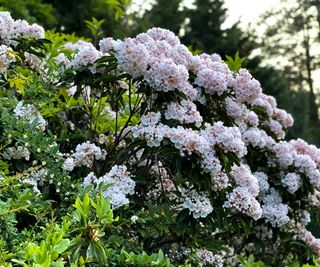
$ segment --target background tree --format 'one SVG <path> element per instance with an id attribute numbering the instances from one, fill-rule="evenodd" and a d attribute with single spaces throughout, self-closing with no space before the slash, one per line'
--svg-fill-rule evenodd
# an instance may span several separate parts
<path id="1" fill-rule="evenodd" d="M 240 30 L 237 24 L 233 25 L 231 28 L 223 29 L 222 27 L 227 17 L 227 9 L 225 8 L 223 0 L 196 0 L 194 4 L 195 8 L 185 9 L 186 22 L 187 22 L 184 28 L 185 33 L 182 38 L 183 42 L 189 44 L 193 47 L 209 53 L 217 53 L 223 56 L 226 55 L 232 55 L 239 51 L 240 55 L 244 54 L 247 55 L 252 48 L 254 43 L 250 39 L 251 36 Z"/>
<path id="2" fill-rule="evenodd" d="M 172 0 L 168 5 L 168 1 L 162 0 L 158 0 L 153 3 L 151 10 L 145 10 L 142 15 L 138 11 L 133 14 L 131 18 L 132 22 L 130 28 L 130 36 L 133 36 L 137 34 L 145 31 L 152 27 L 159 27 L 168 29 L 178 34 L 179 34 L 181 27 L 183 23 L 186 18 L 186 14 L 183 11 L 181 7 L 182 3 L 182 0 Z"/>
<path id="3" fill-rule="evenodd" d="M 295 114 L 302 114 L 305 121 L 304 126 L 301 131 L 302 137 L 315 144 L 320 145 L 320 124 L 318 111 L 317 94 L 317 85 L 314 79 L 314 73 L 318 68 L 319 57 L 316 54 L 314 49 L 319 43 L 319 19 L 316 5 L 317 1 L 303 0 L 297 0 L 293 1 L 282 1 L 282 5 L 275 10 L 266 13 L 262 19 L 262 24 L 267 27 L 261 43 L 262 54 L 268 64 L 276 67 L 289 80 L 290 89 L 300 96 L 296 105 Z"/>
<path id="4" fill-rule="evenodd" d="M 47 27 L 52 27 L 56 25 L 56 13 L 53 8 L 51 4 L 43 0 L 13 0 L 15 1 L 0 0 L 0 9 L 2 10 L 9 11 L 15 19 L 16 18 L 24 19 L 32 23 L 38 23 L 46 26 Z"/>
<path id="5" fill-rule="evenodd" d="M 55 11 L 57 20 L 56 27 L 60 30 L 67 33 L 71 33 L 75 32 L 78 36 L 90 36 L 90 32 L 88 30 L 84 21 L 89 20 L 94 17 L 98 20 L 105 20 L 105 23 L 103 24 L 103 28 L 105 35 L 110 36 L 114 36 L 121 35 L 122 30 L 120 30 L 121 27 L 117 27 L 120 23 L 116 21 L 114 11 L 114 6 L 121 5 L 123 1 L 112 1 L 115 3 L 111 3 L 111 1 L 99 0 L 70 0 L 66 1 L 62 0 L 45 0 L 46 2 L 51 4 Z M 123 25 L 120 26 L 124 29 Z"/>

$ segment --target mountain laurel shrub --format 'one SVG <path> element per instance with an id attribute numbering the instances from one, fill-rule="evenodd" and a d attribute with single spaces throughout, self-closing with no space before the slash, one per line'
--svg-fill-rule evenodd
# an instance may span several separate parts
<path id="1" fill-rule="evenodd" d="M 193 55 L 172 32 L 155 27 L 133 38 L 119 40 L 101 38 L 98 49 L 89 42 L 51 31 L 46 33 L 41 26 L 21 20 L 13 20 L 8 12 L 0 12 L 0 231 L 0 262 L 2 266 L 238 266 L 299 266 L 303 264 L 316 264 L 320 251 L 320 241 L 307 227 L 320 205 L 320 150 L 300 139 L 285 141 L 286 129 L 293 125 L 293 118 L 284 110 L 278 108 L 274 98 L 263 93 L 260 83 L 231 59 L 225 64 L 217 54 Z"/>

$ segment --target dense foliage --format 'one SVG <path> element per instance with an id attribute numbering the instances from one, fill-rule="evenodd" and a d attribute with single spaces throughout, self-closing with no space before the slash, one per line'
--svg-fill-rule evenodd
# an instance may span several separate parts
<path id="1" fill-rule="evenodd" d="M 13 20 L 8 12 L 0 12 L 0 60 L 1 86 L 0 110 L 0 264 L 6 266 L 233 266 L 240 262 L 244 266 L 297 266 L 301 263 L 314 263 L 320 252 L 320 242 L 307 228 L 311 212 L 319 207 L 320 173 L 320 150 L 300 139 L 284 142 L 286 129 L 294 124 L 291 115 L 278 107 L 274 98 L 263 93 L 259 82 L 245 69 L 241 69 L 241 60 L 229 58 L 226 64 L 217 54 L 192 55 L 172 32 L 159 28 L 153 28 L 133 38 L 118 40 L 107 38 L 100 40 L 99 49 L 90 43 L 71 36 L 50 32 L 44 33 L 43 27 L 20 20 Z"/>

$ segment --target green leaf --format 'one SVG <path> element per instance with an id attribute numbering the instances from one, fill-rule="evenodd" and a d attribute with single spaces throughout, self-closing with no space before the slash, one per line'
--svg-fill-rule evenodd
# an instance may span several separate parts
<path id="1" fill-rule="evenodd" d="M 25 93 L 24 87 L 26 83 L 26 79 L 21 77 L 15 77 L 11 79 L 9 79 L 9 84 L 10 88 L 14 88 L 18 89 L 18 90 L 21 94 L 22 95 L 26 94 Z"/>
<path id="2" fill-rule="evenodd" d="M 57 253 L 61 254 L 66 251 L 70 244 L 70 240 L 68 239 L 64 239 L 60 241 L 57 245 L 53 247 L 53 251 L 57 252 Z"/>
<path id="3" fill-rule="evenodd" d="M 64 263 L 62 261 L 58 261 L 58 262 L 51 263 L 50 266 L 51 267 L 64 267 Z"/>
<path id="4" fill-rule="evenodd" d="M 107 260 L 107 257 L 106 252 L 104 248 L 101 243 L 96 241 L 92 241 L 89 245 L 86 254 L 89 259 L 99 263 L 101 265 L 105 265 Z"/>
<path id="5" fill-rule="evenodd" d="M 81 251 L 82 248 L 85 244 L 84 240 L 80 237 L 76 237 L 71 241 L 69 250 L 71 253 L 70 259 L 72 263 L 73 262 L 75 261 L 79 258 Z"/>
<path id="6" fill-rule="evenodd" d="M 100 31 L 102 24 L 106 21 L 103 19 L 98 21 L 94 16 L 93 18 L 92 16 L 91 21 L 87 20 L 85 20 L 86 25 L 89 30 L 90 30 L 92 35 L 95 36 L 96 36 L 100 35 Z"/>
<path id="7" fill-rule="evenodd" d="M 15 263 L 19 264 L 25 267 L 28 267 L 28 265 L 23 261 L 15 259 L 10 260 Z"/>
<path id="8" fill-rule="evenodd" d="M 240 58 L 238 52 L 236 52 L 235 56 L 234 54 L 234 59 L 230 56 L 226 55 L 226 59 L 228 59 L 225 61 L 228 66 L 229 67 L 231 71 L 235 72 L 235 73 L 239 71 L 239 70 L 242 66 L 242 65 L 245 60 L 245 58 Z"/>

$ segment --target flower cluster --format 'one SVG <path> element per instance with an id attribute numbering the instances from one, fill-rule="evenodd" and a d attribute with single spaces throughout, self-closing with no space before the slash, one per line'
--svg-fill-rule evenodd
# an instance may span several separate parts
<path id="1" fill-rule="evenodd" d="M 234 180 L 237 185 L 237 186 L 241 186 L 247 189 L 250 194 L 254 197 L 258 196 L 259 190 L 259 184 L 257 179 L 251 172 L 248 166 L 244 165 L 239 165 L 241 166 L 233 166 L 231 173 L 230 171 L 231 178 L 232 176 Z"/>
<path id="2" fill-rule="evenodd" d="M 261 202 L 263 203 L 262 208 L 262 217 L 274 227 L 282 227 L 289 223 L 290 219 L 288 215 L 289 208 L 287 204 L 282 204 L 282 199 L 278 191 L 277 192 L 274 188 L 270 188 L 266 193 L 260 195 Z"/>
<path id="3" fill-rule="evenodd" d="M 12 39 L 19 38 L 32 38 L 39 39 L 44 38 L 45 32 L 44 34 L 44 29 L 40 26 L 36 24 L 29 25 L 26 20 L 15 20 L 11 17 L 10 13 L 5 11 L 1 11 L 0 14 L 0 36 L 1 42 L 7 45 L 12 45 L 14 46 L 18 43 Z"/>
<path id="4" fill-rule="evenodd" d="M 33 190 L 36 194 L 41 194 L 41 192 L 39 189 L 39 185 L 43 185 L 46 180 L 47 176 L 47 170 L 45 169 L 39 169 L 41 170 L 34 171 L 29 174 L 20 181 L 24 184 L 27 184 L 31 186 L 32 186 Z"/>
<path id="5" fill-rule="evenodd" d="M 93 73 L 97 72 L 96 71 L 96 68 L 93 63 L 99 58 L 101 57 L 101 53 L 93 47 L 85 47 L 76 52 L 73 58 L 70 63 L 69 67 L 76 69 L 80 69 L 80 70 L 84 67 L 89 66 L 89 70 Z"/>
<path id="6" fill-rule="evenodd" d="M 287 187 L 288 192 L 292 193 L 293 194 L 298 190 L 301 185 L 301 178 L 299 174 L 295 173 L 287 173 L 282 179 L 281 181 L 285 187 Z"/>
<path id="7" fill-rule="evenodd" d="M 214 94 L 222 95 L 224 92 L 228 92 L 229 90 L 228 86 L 230 86 L 227 81 L 231 81 L 232 75 L 231 71 L 227 68 L 227 66 L 221 63 L 217 62 L 213 62 L 210 66 L 212 68 L 204 68 L 199 71 L 195 80 L 195 84 L 204 88 L 206 93 L 213 95 Z"/>
<path id="8" fill-rule="evenodd" d="M 10 147 L 5 150 L 3 154 L 3 158 L 8 160 L 15 159 L 24 159 L 27 161 L 29 161 L 30 157 L 30 153 L 28 149 L 26 147 L 22 146 L 18 146 L 16 147 Z"/>
<path id="9" fill-rule="evenodd" d="M 9 67 L 10 63 L 14 62 L 15 60 L 15 56 L 11 53 L 10 52 L 10 48 L 8 46 L 4 45 L 0 45 L 0 73 L 3 74 Z"/>
<path id="10" fill-rule="evenodd" d="M 225 189 L 230 186 L 229 178 L 228 178 L 227 174 L 221 171 L 216 173 L 211 173 L 211 186 L 212 190 L 216 191 L 220 191 Z"/>
<path id="11" fill-rule="evenodd" d="M 249 72 L 245 69 L 240 69 L 234 80 L 232 85 L 235 92 L 236 99 L 242 102 L 246 102 L 250 103 L 260 96 L 262 92 L 262 90 L 259 82 L 253 78 Z"/>
<path id="12" fill-rule="evenodd" d="M 264 130 L 257 128 L 247 128 L 242 134 L 242 138 L 244 142 L 248 145 L 250 145 L 256 148 L 262 148 L 260 149 L 267 148 L 271 148 L 274 143 L 275 143 L 273 139 L 269 136 L 267 134 Z"/>
<path id="13" fill-rule="evenodd" d="M 262 210 L 260 206 L 260 204 L 255 198 L 249 191 L 247 188 L 240 186 L 234 188 L 234 190 L 227 195 L 227 200 L 224 204 L 224 207 L 232 209 L 232 210 L 240 212 L 248 216 L 254 218 L 252 219 L 257 220 L 261 217 L 262 213 Z"/>
<path id="14" fill-rule="evenodd" d="M 105 152 L 102 150 L 97 146 L 88 141 L 81 144 L 77 145 L 75 152 L 70 155 L 65 161 L 63 167 L 64 170 L 68 171 L 72 171 L 75 167 L 80 166 L 84 166 L 90 168 L 92 167 L 94 160 L 103 160 L 105 157 Z"/>
<path id="15" fill-rule="evenodd" d="M 208 197 L 203 194 L 199 194 L 198 192 L 194 190 L 188 191 L 184 188 L 180 188 L 180 191 L 184 200 L 182 207 L 189 210 L 192 214 L 195 219 L 202 217 L 203 218 L 208 216 L 213 210 L 213 208 Z"/>
<path id="16" fill-rule="evenodd" d="M 42 117 L 38 110 L 32 105 L 30 104 L 26 104 L 24 105 L 22 101 L 19 101 L 17 105 L 14 110 L 15 115 L 19 118 L 24 120 L 30 124 L 36 123 L 36 129 L 38 129 L 40 131 L 44 131 L 47 125 L 47 124 L 46 120 Z"/>
<path id="17" fill-rule="evenodd" d="M 240 157 L 242 157 L 248 152 L 245 145 L 241 138 L 241 133 L 237 127 L 227 127 L 223 125 L 223 122 L 219 121 L 210 126 L 205 128 L 206 129 L 202 132 L 204 136 L 209 142 L 211 146 L 215 145 L 220 147 L 225 153 L 231 152 Z"/>
<path id="18" fill-rule="evenodd" d="M 180 104 L 172 102 L 169 103 L 166 110 L 164 114 L 166 119 L 168 120 L 173 119 L 178 121 L 183 124 L 190 124 L 194 123 L 197 127 L 200 127 L 203 120 L 200 114 L 197 110 L 196 106 L 193 102 L 185 100 L 181 100 Z"/>
<path id="19" fill-rule="evenodd" d="M 101 57 L 102 53 L 95 48 L 91 43 L 82 40 L 78 40 L 78 41 L 74 43 L 70 42 L 67 43 L 63 46 L 70 51 L 71 55 L 68 56 L 64 53 L 59 53 L 55 58 L 55 63 L 59 66 L 63 66 L 67 69 L 74 69 L 80 71 L 84 71 L 87 67 L 92 74 L 97 72 L 95 61 Z"/>
<path id="20" fill-rule="evenodd" d="M 118 42 L 114 45 L 113 49 L 115 50 L 119 64 L 119 69 L 129 73 L 135 78 L 143 75 L 143 73 L 147 70 L 148 64 L 149 53 L 147 49 L 144 45 L 139 43 L 135 43 L 132 39 L 128 38 L 125 42 Z M 107 48 L 103 46 L 103 42 L 100 42 L 100 47 L 101 45 L 104 51 Z"/>
<path id="21" fill-rule="evenodd" d="M 319 160 L 317 156 L 318 150 L 313 150 L 314 153 L 308 153 L 308 146 L 301 147 L 301 141 L 297 140 L 293 140 L 289 142 L 282 141 L 278 143 L 273 146 L 273 150 L 277 158 L 275 159 L 282 169 L 286 170 L 292 167 L 296 168 L 297 172 L 304 174 L 309 178 L 309 182 L 316 188 L 319 188 L 320 182 Z M 299 182 L 297 181 L 296 187 L 299 187 Z M 314 147 L 310 146 L 310 150 Z M 299 178 L 295 178 L 296 180 Z"/>
<path id="22" fill-rule="evenodd" d="M 223 259 L 221 255 L 215 254 L 213 252 L 206 249 L 198 249 L 195 256 L 200 263 L 200 266 L 209 266 L 222 267 L 223 265 Z"/>
<path id="23" fill-rule="evenodd" d="M 130 178 L 130 174 L 127 170 L 126 166 L 122 166 L 114 165 L 110 171 L 110 172 L 99 178 L 97 178 L 93 172 L 89 173 L 84 179 L 83 186 L 88 186 L 86 185 L 92 184 L 98 187 L 100 184 L 109 185 L 110 187 L 103 193 L 104 197 L 109 198 L 113 208 L 116 209 L 120 208 L 121 206 L 129 204 L 129 200 L 126 195 L 130 195 L 134 194 L 135 182 Z"/>

